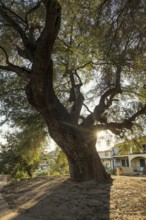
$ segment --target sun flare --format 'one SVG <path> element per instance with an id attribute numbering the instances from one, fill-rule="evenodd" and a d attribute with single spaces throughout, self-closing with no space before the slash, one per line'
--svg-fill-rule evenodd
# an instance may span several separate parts
<path id="1" fill-rule="evenodd" d="M 102 151 L 107 150 L 114 146 L 114 138 L 111 134 L 111 132 L 103 131 L 97 131 L 97 140 L 96 147 L 97 151 Z"/>

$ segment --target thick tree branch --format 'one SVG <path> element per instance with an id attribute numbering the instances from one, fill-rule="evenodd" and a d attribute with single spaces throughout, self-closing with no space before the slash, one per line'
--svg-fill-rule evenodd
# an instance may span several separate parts
<path id="1" fill-rule="evenodd" d="M 33 31 L 30 27 L 29 32 L 29 34 L 26 34 L 25 31 L 28 27 L 28 25 L 25 21 L 25 20 L 15 13 L 8 8 L 2 5 L 1 7 L 0 5 L 0 14 L 5 21 L 18 33 L 21 38 L 25 49 L 17 48 L 18 50 L 18 54 L 24 58 L 30 60 L 32 63 L 34 56 L 35 47 L 35 42 L 33 37 Z M 20 20 L 22 22 L 19 24 Z M 23 28 L 21 26 L 22 24 Z"/>
<path id="2" fill-rule="evenodd" d="M 48 66 L 51 60 L 51 55 L 54 43 L 57 36 L 58 32 L 60 28 L 61 18 L 61 8 L 59 4 L 56 0 L 46 0 L 42 1 L 44 2 L 46 10 L 46 13 L 45 26 L 37 42 L 37 47 L 35 53 L 35 57 L 32 68 L 32 80 L 34 85 L 35 83 L 35 88 L 40 88 L 40 92 L 43 88 L 44 90 L 44 81 L 48 80 L 47 79 L 48 74 L 50 74 L 48 70 Z M 53 80 L 53 77 L 50 77 L 51 80 Z"/>
<path id="3" fill-rule="evenodd" d="M 6 63 L 9 63 L 9 60 L 8 55 L 5 49 L 5 48 L 0 45 L 0 49 L 4 52 L 6 60 Z"/>
<path id="4" fill-rule="evenodd" d="M 0 13 L 4 20 L 8 22 L 13 28 L 21 37 L 25 47 L 27 48 L 28 47 L 28 43 L 29 43 L 28 39 L 25 33 L 18 23 L 9 15 L 9 11 L 5 8 L 2 6 L 0 6 Z"/>
<path id="5" fill-rule="evenodd" d="M 6 66 L 0 65 L 0 69 L 6 71 L 13 72 L 20 76 L 22 78 L 27 81 L 30 79 L 30 70 L 24 67 L 20 67 L 13 64 L 9 63 L 10 64 Z"/>
<path id="6" fill-rule="evenodd" d="M 80 116 L 80 112 L 83 104 L 84 98 L 80 90 L 80 88 L 82 85 L 81 79 L 80 78 L 76 71 L 75 73 L 74 71 L 74 74 L 73 71 L 70 75 L 71 86 L 70 95 L 69 101 L 72 102 L 73 102 L 73 104 L 71 108 L 70 115 L 74 123 L 77 124 Z M 78 79 L 79 83 L 77 84 L 76 85 L 74 76 L 75 74 Z"/>
<path id="7" fill-rule="evenodd" d="M 70 115 L 74 123 L 77 124 L 80 117 L 80 111 L 81 111 L 84 99 L 83 95 L 81 93 L 76 100 L 75 100 L 70 112 Z"/>
<path id="8" fill-rule="evenodd" d="M 122 92 L 121 89 L 120 81 L 121 79 L 121 71 L 122 71 L 121 67 L 118 66 L 116 72 L 115 86 L 112 88 L 106 91 L 101 97 L 99 103 L 94 109 L 93 113 L 91 113 L 91 114 L 87 116 L 86 120 L 84 122 L 83 126 L 86 126 L 84 127 L 91 125 L 93 125 L 95 121 L 100 121 L 101 114 L 103 114 L 105 110 L 109 108 L 112 104 L 114 97 L 118 94 Z"/>
<path id="9" fill-rule="evenodd" d="M 6 71 L 10 71 L 11 73 L 11 68 L 8 66 L 6 66 L 0 65 L 0 69 Z"/>
<path id="10" fill-rule="evenodd" d="M 19 56 L 30 61 L 31 62 L 33 62 L 33 57 L 34 56 L 30 55 L 30 53 L 27 49 L 23 49 L 18 46 L 17 45 L 16 49 Z"/>
<path id="11" fill-rule="evenodd" d="M 30 69 L 29 69 L 25 67 L 20 67 L 15 65 L 11 63 L 9 63 L 9 67 L 13 73 L 14 72 L 17 73 L 19 76 L 27 81 L 30 79 L 30 73 L 31 73 Z"/>
<path id="12" fill-rule="evenodd" d="M 134 115 L 129 118 L 130 121 L 134 121 L 137 117 L 143 114 L 146 114 L 146 106 L 145 104 L 143 108 L 140 109 L 142 110 L 140 110 L 134 114 Z"/>
<path id="13" fill-rule="evenodd" d="M 14 16 L 15 17 L 25 25 L 26 25 L 26 24 L 25 20 L 13 11 L 9 8 L 4 5 L 4 3 L 1 3 L 1 5 L 3 8 L 4 9 Z"/>
<path id="14" fill-rule="evenodd" d="M 9 58 L 7 53 L 5 49 L 3 48 L 5 47 L 0 46 L 0 48 L 4 53 L 6 58 L 6 62 L 7 66 L 1 65 L 0 64 L 0 69 L 6 71 L 14 72 L 18 74 L 19 76 L 28 81 L 29 78 L 30 80 L 30 70 L 28 68 L 22 67 L 17 66 L 9 62 Z"/>
<path id="15" fill-rule="evenodd" d="M 36 5 L 26 12 L 25 17 L 25 22 L 27 25 L 28 28 L 28 16 L 33 12 L 39 8 L 41 4 L 41 1 L 38 1 Z"/>
<path id="16" fill-rule="evenodd" d="M 123 122 L 119 123 L 113 122 L 102 124 L 96 125 L 96 127 L 95 125 L 96 129 L 101 130 L 109 130 L 115 134 L 117 135 L 121 135 L 123 130 L 125 129 L 130 130 L 131 130 L 131 129 L 134 124 L 134 122 L 136 119 L 137 118 L 141 115 L 146 114 L 146 105 L 144 105 L 142 109 L 138 111 L 130 117 L 127 119 L 123 120 Z"/>

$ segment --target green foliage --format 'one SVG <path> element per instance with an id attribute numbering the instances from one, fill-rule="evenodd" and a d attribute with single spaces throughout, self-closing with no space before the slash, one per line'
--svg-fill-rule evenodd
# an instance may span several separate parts
<path id="1" fill-rule="evenodd" d="M 34 174 L 37 176 L 48 176 L 48 171 L 38 171 Z"/>
<path id="2" fill-rule="evenodd" d="M 69 174 L 68 162 L 66 157 L 62 150 L 57 147 L 56 150 L 50 152 L 46 154 L 46 153 L 41 155 L 41 156 L 40 165 L 41 165 L 41 163 L 48 164 L 49 166 L 50 167 L 46 170 L 42 170 L 36 171 L 35 175 L 36 174 L 38 176 L 55 175 L 60 175 Z M 40 167 L 42 166 L 40 166 L 38 166 Z"/>
<path id="3" fill-rule="evenodd" d="M 20 154 L 16 154 L 13 150 L 6 150 L 8 151 L 3 151 L 0 155 L 2 159 L 1 158 L 0 165 L 0 173 L 2 174 L 9 175 L 11 179 L 19 181 L 17 180 L 19 180 L 32 177 L 33 173 L 34 173 L 35 169 L 38 165 L 38 161 L 31 161 L 31 162 L 23 157 L 24 156 Z"/>
<path id="4" fill-rule="evenodd" d="M 90 96 L 88 91 L 84 89 L 85 104 L 93 105 L 93 100 L 98 101 L 101 95 L 106 89 L 111 88 L 115 84 L 116 70 L 117 66 L 122 66 L 121 83 L 123 93 L 117 97 L 120 102 L 115 102 L 107 111 L 108 120 L 117 120 L 121 121 L 128 113 L 131 114 L 139 109 L 139 103 L 145 103 L 145 90 L 142 89 L 146 81 L 144 72 L 146 67 L 145 64 L 145 50 L 146 48 L 143 33 L 145 29 L 144 25 L 146 20 L 145 16 L 145 4 L 141 1 L 135 7 L 128 1 L 117 1 L 113 0 L 107 1 L 83 1 L 79 0 L 69 1 L 64 1 L 60 0 L 62 11 L 62 23 L 60 31 L 53 50 L 54 68 L 54 80 L 55 92 L 69 110 L 71 106 L 68 100 L 71 85 L 70 82 L 70 75 L 71 71 L 77 71 L 85 87 L 92 82 L 92 90 L 90 87 Z M 36 113 L 27 103 L 24 92 L 25 83 L 15 75 L 11 76 L 2 70 L 1 81 L 3 85 L 0 94 L 2 100 L 2 114 L 6 120 L 21 122 L 24 116 L 17 117 L 20 113 L 36 115 Z M 22 43 L 16 33 L 9 27 L 3 24 L 3 30 L 0 43 L 6 47 L 11 56 L 12 61 L 28 68 L 31 64 L 26 60 L 17 55 L 17 46 L 22 47 Z M 37 40 L 41 32 L 44 25 L 44 8 L 42 3 L 41 7 L 27 14 L 29 28 L 35 29 L 35 40 Z M 36 1 L 13 1 L 13 4 L 6 0 L 5 5 L 12 8 L 12 10 L 24 19 L 26 14 L 32 6 L 36 5 Z M 136 108 L 129 111 L 130 107 L 129 102 L 135 101 L 135 99 L 138 99 Z M 17 17 L 14 19 L 19 22 L 23 28 L 24 23 Z M 83 105 L 83 115 L 87 112 Z M 78 83 L 77 78 L 75 83 Z M 2 55 L 5 56 L 1 50 Z"/>
<path id="5" fill-rule="evenodd" d="M 121 79 L 121 84 L 122 94 L 116 96 L 117 101 L 113 102 L 113 105 L 108 109 L 106 113 L 109 121 L 116 121 L 121 122 L 123 118 L 127 118 L 142 107 L 146 102 L 146 97 L 145 90 L 143 87 L 146 81 L 145 72 L 146 67 L 145 56 L 146 47 L 144 34 L 146 18 L 145 15 L 146 6 L 143 1 L 139 1 L 139 3 L 134 6 L 128 1 L 117 1 L 113 0 L 107 1 L 70 1 L 60 1 L 62 8 L 62 20 L 63 20 L 60 32 L 54 48 L 55 74 L 55 81 L 57 94 L 61 97 L 61 100 L 65 102 L 67 100 L 70 86 L 69 81 L 69 73 L 74 70 L 76 70 L 80 76 L 85 87 L 92 80 L 92 87 L 89 94 L 87 90 L 84 90 L 85 104 L 90 104 L 91 109 L 94 101 L 98 101 L 101 95 L 106 89 L 111 88 L 115 85 L 116 77 L 116 70 L 117 66 L 122 68 Z M 83 106 L 83 113 L 85 116 L 86 112 Z M 141 120 L 137 122 L 141 125 Z M 146 120 L 144 116 L 142 120 Z M 69 108 L 71 106 L 65 105 Z"/>
<path id="6" fill-rule="evenodd" d="M 52 157 L 53 160 L 49 170 L 49 175 L 58 175 L 69 174 L 68 162 L 66 157 L 62 150 L 58 148 L 57 148 L 55 152 L 56 156 L 53 157 L 55 158 Z"/>
<path id="7" fill-rule="evenodd" d="M 12 179 L 19 180 L 23 178 L 27 178 L 32 176 L 34 172 L 38 165 L 43 147 L 45 147 L 46 143 L 46 139 L 47 133 L 45 125 L 44 127 L 44 122 L 41 117 L 28 103 L 25 96 L 24 89 L 25 83 L 18 77 L 13 75 L 11 76 L 7 73 L 4 72 L 0 74 L 0 90 L 1 110 L 2 116 L 1 120 L 1 124 L 5 123 L 5 122 L 9 124 L 9 127 L 11 127 L 13 132 L 8 132 L 5 134 L 6 144 L 2 148 L 1 158 L 2 158 L 0 169 L 0 173 L 8 174 Z M 17 95 L 19 91 L 19 98 Z"/>
<path id="8" fill-rule="evenodd" d="M 119 155 L 128 154 L 130 153 L 131 146 L 132 148 L 133 153 L 140 152 L 143 150 L 143 145 L 146 144 L 146 136 L 138 136 L 140 137 L 136 137 L 132 139 L 127 139 L 123 142 L 116 145 L 115 145 L 113 149 L 115 148 L 116 150 L 116 148 L 119 149 Z"/>
<path id="9" fill-rule="evenodd" d="M 38 127 L 39 123 L 37 123 L 37 119 L 35 124 L 35 122 L 31 124 L 30 122 L 27 124 L 23 124 L 23 129 L 15 130 L 15 133 L 9 134 L 7 134 L 6 139 L 7 139 L 7 143 L 1 147 L 2 149 L 0 167 L 0 173 L 6 174 L 10 176 L 12 179 L 19 180 L 27 177 L 32 177 L 33 174 L 38 166 L 43 148 L 45 144 L 46 131 L 41 127 Z"/>

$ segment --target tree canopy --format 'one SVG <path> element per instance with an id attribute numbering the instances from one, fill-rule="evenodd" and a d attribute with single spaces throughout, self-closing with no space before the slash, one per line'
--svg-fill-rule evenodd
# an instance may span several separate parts
<path id="1" fill-rule="evenodd" d="M 88 89 L 81 90 L 86 94 L 76 105 L 78 105 L 78 111 L 82 109 L 80 117 L 78 116 L 76 120 L 88 124 L 89 120 L 97 121 L 97 129 L 109 129 L 118 135 L 124 127 L 131 128 L 133 122 L 141 113 L 139 110 L 145 111 L 145 89 L 145 32 L 145 4 L 142 0 L 134 4 L 127 1 L 91 1 L 67 1 L 62 4 L 62 22 L 60 31 L 53 50 L 53 59 L 55 63 L 54 67 L 55 71 L 54 82 L 55 90 L 61 101 L 64 102 L 71 114 L 75 114 L 72 101 L 69 97 L 72 87 L 79 84 L 86 85 L 90 85 L 90 94 Z M 15 72 L 26 80 L 29 74 L 32 62 L 31 55 L 26 55 L 25 47 L 29 42 L 30 46 L 35 49 L 40 34 L 44 26 L 44 8 L 41 2 L 33 1 L 5 1 L 1 1 L 1 25 L 2 29 L 1 34 L 1 61 L 3 65 L 1 65 L 1 114 L 5 116 L 5 119 L 12 121 L 18 119 L 18 114 L 22 115 L 22 111 L 28 115 L 30 111 L 30 107 L 26 104 L 24 92 L 25 81 L 10 72 Z M 100 120 L 102 121 L 102 114 L 106 115 L 108 122 L 102 126 Z M 118 117 L 119 125 L 113 123 Z M 88 115 L 86 119 L 83 118 Z"/>

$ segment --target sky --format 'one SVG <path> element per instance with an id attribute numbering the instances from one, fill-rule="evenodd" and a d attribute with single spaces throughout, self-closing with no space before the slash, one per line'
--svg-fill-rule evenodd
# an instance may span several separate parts
<path id="1" fill-rule="evenodd" d="M 116 140 L 114 135 L 109 131 L 101 131 L 97 133 L 97 140 L 96 147 L 97 151 L 102 151 L 111 149 L 116 143 Z"/>
<path id="2" fill-rule="evenodd" d="M 9 125 L 4 124 L 6 125 L 1 126 L 0 129 L 0 143 L 4 144 L 6 142 L 3 136 L 5 133 L 6 132 L 7 132 L 9 127 L 7 126 Z"/>

